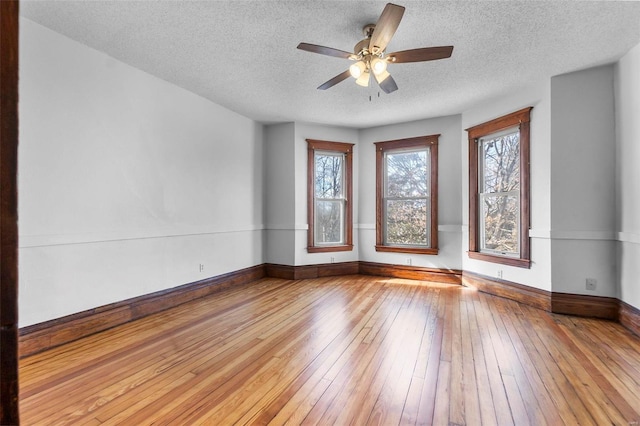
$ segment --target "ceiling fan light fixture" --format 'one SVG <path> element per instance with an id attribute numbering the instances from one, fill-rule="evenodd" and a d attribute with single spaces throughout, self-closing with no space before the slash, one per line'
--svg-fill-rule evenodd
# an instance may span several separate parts
<path id="1" fill-rule="evenodd" d="M 364 74 L 366 70 L 366 64 L 362 61 L 358 61 L 350 66 L 349 69 L 351 76 L 357 79 L 362 76 L 363 72 Z"/>
<path id="2" fill-rule="evenodd" d="M 374 57 L 371 61 L 370 65 L 372 70 L 375 75 L 380 75 L 386 72 L 387 66 L 387 62 L 379 57 Z"/>
<path id="3" fill-rule="evenodd" d="M 447 46 L 427 47 L 386 53 L 386 49 L 398 27 L 405 11 L 405 7 L 391 3 L 387 3 L 376 23 L 364 25 L 363 32 L 366 37 L 355 45 L 352 53 L 346 51 L 309 43 L 300 43 L 297 48 L 309 52 L 351 60 L 355 62 L 349 68 L 318 87 L 319 90 L 325 90 L 345 80 L 350 76 L 354 77 L 358 86 L 369 87 L 372 74 L 382 90 L 388 94 L 399 89 L 394 79 L 387 70 L 390 63 L 404 63 L 432 61 L 451 57 L 453 46 Z"/>
<path id="4" fill-rule="evenodd" d="M 359 86 L 367 87 L 369 86 L 370 74 L 368 71 L 364 71 L 356 80 L 356 84 L 361 85 Z"/>

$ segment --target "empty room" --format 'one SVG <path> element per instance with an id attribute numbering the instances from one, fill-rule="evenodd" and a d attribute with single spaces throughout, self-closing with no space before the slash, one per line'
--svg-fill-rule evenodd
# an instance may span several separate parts
<path id="1" fill-rule="evenodd" d="M 634 1 L 298 1 L 128 1 L 7 1 L 0 1 L 1 42 L 0 229 L 1 289 L 0 425 L 240 425 L 244 424 L 393 425 L 640 425 L 640 2 Z"/>

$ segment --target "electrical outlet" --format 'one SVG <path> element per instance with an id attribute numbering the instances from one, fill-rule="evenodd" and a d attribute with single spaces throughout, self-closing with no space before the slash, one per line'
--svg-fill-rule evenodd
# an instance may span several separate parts
<path id="1" fill-rule="evenodd" d="M 412 260 L 411 258 L 407 258 L 406 260 L 406 264 L 408 265 L 412 265 Z"/>
<path id="2" fill-rule="evenodd" d="M 334 257 L 330 257 L 330 263 L 334 263 L 335 262 L 335 258 Z"/>
<path id="3" fill-rule="evenodd" d="M 503 278 L 503 270 L 498 270 L 497 273 L 497 277 L 501 279 Z"/>
<path id="4" fill-rule="evenodd" d="M 204 264 L 199 264 L 199 272 L 203 272 L 204 270 Z"/>
<path id="5" fill-rule="evenodd" d="M 589 290 L 596 290 L 597 284 L 597 280 L 592 278 L 587 278 L 586 281 L 586 289 Z"/>

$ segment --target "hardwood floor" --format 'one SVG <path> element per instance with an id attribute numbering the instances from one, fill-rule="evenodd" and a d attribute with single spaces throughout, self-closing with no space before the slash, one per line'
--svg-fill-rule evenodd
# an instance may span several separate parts
<path id="1" fill-rule="evenodd" d="M 640 339 L 618 324 L 606 321 L 557 315 L 456 285 L 356 275 L 293 281 L 264 278 L 21 360 L 20 369 L 21 418 L 24 425 L 69 424 L 79 425 L 302 424 L 377 424 L 596 425 L 632 425 L 640 423 Z"/>

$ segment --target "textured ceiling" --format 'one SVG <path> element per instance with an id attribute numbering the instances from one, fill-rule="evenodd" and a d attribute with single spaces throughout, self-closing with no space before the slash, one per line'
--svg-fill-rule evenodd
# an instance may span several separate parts
<path id="1" fill-rule="evenodd" d="M 389 69 L 400 89 L 388 96 L 375 88 L 362 88 L 349 79 L 326 91 L 315 90 L 317 86 L 348 68 L 350 61 L 301 51 L 295 48 L 302 41 L 350 51 L 362 37 L 362 26 L 376 22 L 386 3 L 382 1 L 25 1 L 21 2 L 21 15 L 133 66 L 200 95 L 241 114 L 261 122 L 304 121 L 360 128 L 459 113 L 470 107 L 551 76 L 615 61 L 640 41 L 640 1 L 617 2 L 547 1 L 435 2 L 397 0 L 407 10 L 387 52 L 432 46 L 455 45 L 452 57 L 441 61 L 390 65 Z"/>

